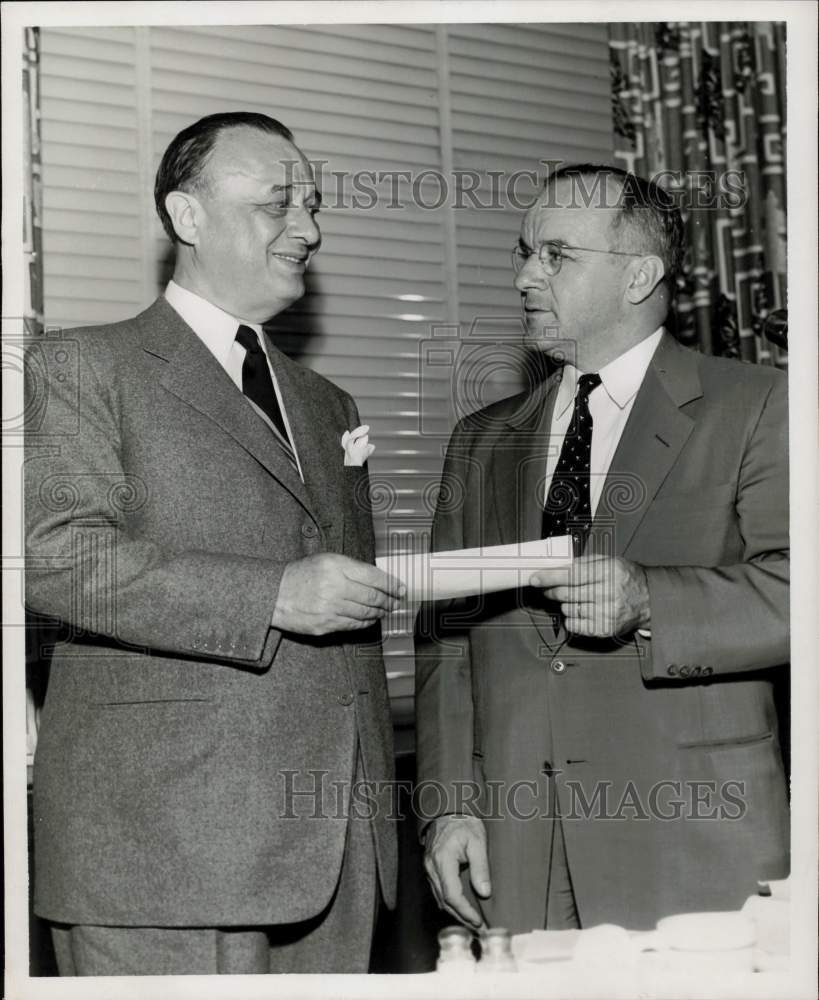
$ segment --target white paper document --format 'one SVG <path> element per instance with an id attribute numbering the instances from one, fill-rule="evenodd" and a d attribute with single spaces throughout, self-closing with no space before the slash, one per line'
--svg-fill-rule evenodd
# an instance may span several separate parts
<path id="1" fill-rule="evenodd" d="M 572 540 L 568 535 L 545 539 L 497 546 L 430 553 L 396 552 L 377 558 L 376 563 L 378 567 L 401 580 L 407 587 L 406 600 L 412 602 L 457 598 L 528 586 L 532 573 L 539 570 L 558 570 L 570 568 L 572 563 Z"/>

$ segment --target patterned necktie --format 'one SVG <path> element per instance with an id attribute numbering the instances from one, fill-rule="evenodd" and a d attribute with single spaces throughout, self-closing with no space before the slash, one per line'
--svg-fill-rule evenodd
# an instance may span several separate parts
<path id="1" fill-rule="evenodd" d="M 590 469 L 593 420 L 589 411 L 588 396 L 602 382 L 599 374 L 585 374 L 578 379 L 574 410 L 550 485 L 542 520 L 542 538 L 572 534 L 574 554 L 580 556 L 591 526 Z"/>
<path id="2" fill-rule="evenodd" d="M 242 392 L 268 416 L 274 427 L 277 441 L 285 452 L 293 467 L 298 470 L 296 458 L 287 433 L 282 413 L 275 391 L 266 356 L 260 345 L 256 332 L 251 328 L 241 324 L 237 332 L 236 339 L 246 352 L 242 368 Z"/>

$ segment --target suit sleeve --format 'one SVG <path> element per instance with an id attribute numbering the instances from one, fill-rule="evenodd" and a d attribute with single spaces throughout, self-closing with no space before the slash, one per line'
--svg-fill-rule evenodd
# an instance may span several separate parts
<path id="1" fill-rule="evenodd" d="M 109 350 L 96 341 L 80 341 L 82 363 L 75 378 L 66 379 L 29 362 L 26 367 L 27 410 L 37 411 L 36 425 L 27 425 L 24 483 L 26 531 L 26 603 L 32 611 L 58 618 L 76 628 L 132 645 L 205 659 L 214 658 L 259 668 L 269 667 L 282 636 L 269 625 L 285 564 L 265 559 L 202 551 L 167 552 L 134 530 L 132 515 L 146 486 L 127 474 L 121 459 L 120 419 Z M 45 406 L 36 407 L 37 400 L 45 398 Z"/>
<path id="2" fill-rule="evenodd" d="M 691 567 L 646 567 L 651 607 L 650 655 L 644 658 L 643 675 L 647 679 L 684 680 L 691 676 L 716 675 L 768 668 L 785 663 L 789 657 L 789 572 L 787 407 L 786 378 L 779 377 L 764 396 L 758 419 L 748 435 L 740 467 L 735 507 L 744 550 L 742 562 L 711 568 Z"/>
<path id="3" fill-rule="evenodd" d="M 473 714 L 471 661 L 469 635 L 466 627 L 452 622 L 464 615 L 464 601 L 450 601 L 424 603 L 418 614 L 415 630 L 415 699 L 417 754 L 418 808 L 422 833 L 428 821 L 440 815 L 468 811 L 468 785 L 472 782 Z M 449 446 L 442 475 L 441 486 L 432 532 L 432 551 L 464 548 L 463 504 L 456 501 L 469 495 L 466 435 L 457 427 Z"/>

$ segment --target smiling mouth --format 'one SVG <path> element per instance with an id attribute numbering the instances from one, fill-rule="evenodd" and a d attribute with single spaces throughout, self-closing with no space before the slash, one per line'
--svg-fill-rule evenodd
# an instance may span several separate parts
<path id="1" fill-rule="evenodd" d="M 271 256 L 295 266 L 298 265 L 303 267 L 306 266 L 307 260 L 307 256 L 298 256 L 279 253 L 272 253 Z"/>

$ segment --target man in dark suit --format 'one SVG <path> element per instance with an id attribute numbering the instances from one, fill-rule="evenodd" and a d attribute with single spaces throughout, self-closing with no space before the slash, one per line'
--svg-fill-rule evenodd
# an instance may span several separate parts
<path id="1" fill-rule="evenodd" d="M 684 350 L 662 327 L 682 255 L 682 220 L 670 197 L 654 185 L 612 168 L 585 165 L 556 172 L 526 216 L 513 257 L 530 341 L 563 362 L 548 381 L 460 421 L 450 442 L 432 540 L 436 550 L 509 543 L 572 534 L 576 556 L 571 572 L 540 571 L 523 590 L 424 608 L 418 622 L 416 684 L 419 783 L 435 783 L 424 828 L 427 871 L 440 904 L 463 922 L 501 924 L 515 931 L 615 923 L 639 930 L 676 911 L 738 909 L 762 879 L 783 878 L 788 871 L 788 806 L 772 691 L 773 670 L 788 661 L 788 497 L 786 378 L 775 370 Z"/>
<path id="2" fill-rule="evenodd" d="M 392 737 L 378 623 L 400 597 L 398 585 L 373 565 L 374 543 L 367 497 L 366 438 L 344 449 L 340 439 L 360 423 L 354 401 L 332 383 L 292 362 L 275 348 L 261 325 L 304 295 L 304 272 L 319 244 L 318 195 L 309 165 L 286 127 L 262 114 L 234 113 L 205 117 L 176 136 L 165 153 L 156 179 L 156 207 L 176 250 L 175 274 L 164 295 L 139 316 L 114 325 L 70 331 L 54 350 L 34 350 L 29 367 L 31 399 L 46 400 L 28 437 L 26 466 L 27 600 L 33 610 L 62 620 L 70 636 L 55 649 L 34 768 L 35 910 L 52 922 L 60 973 L 82 975 L 366 971 L 379 896 L 393 906 L 397 848 L 386 802 L 374 801 L 372 785 L 392 776 Z"/>

